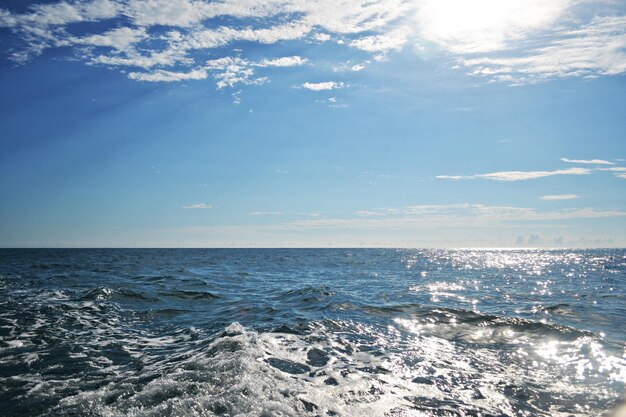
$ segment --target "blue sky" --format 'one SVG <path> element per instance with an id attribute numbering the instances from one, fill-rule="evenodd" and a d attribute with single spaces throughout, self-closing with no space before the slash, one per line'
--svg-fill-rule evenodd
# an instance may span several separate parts
<path id="1" fill-rule="evenodd" d="M 29 2 L 9 0 L 0 5 L 0 247 L 302 247 L 353 246 L 438 247 L 626 247 L 626 3 L 613 1 L 557 0 L 412 0 L 351 1 L 251 0 L 199 1 L 183 0 L 97 0 L 89 2 Z"/>

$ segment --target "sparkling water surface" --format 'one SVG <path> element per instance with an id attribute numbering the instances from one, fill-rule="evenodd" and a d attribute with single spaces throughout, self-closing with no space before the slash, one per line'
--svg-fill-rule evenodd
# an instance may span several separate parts
<path id="1" fill-rule="evenodd" d="M 621 402 L 626 383 L 626 250 L 425 250 L 389 249 L 186 249 L 42 250 L 0 250 L 0 415 L 9 416 L 603 416 Z"/>

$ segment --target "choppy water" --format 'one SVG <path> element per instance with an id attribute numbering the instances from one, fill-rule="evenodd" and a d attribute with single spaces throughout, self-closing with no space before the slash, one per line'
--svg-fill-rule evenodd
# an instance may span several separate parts
<path id="1" fill-rule="evenodd" d="M 601 416 L 621 402 L 626 380 L 626 250 L 551 250 L 338 250 L 0 250 L 0 414 L 8 416 L 37 415 L 150 416 Z"/>

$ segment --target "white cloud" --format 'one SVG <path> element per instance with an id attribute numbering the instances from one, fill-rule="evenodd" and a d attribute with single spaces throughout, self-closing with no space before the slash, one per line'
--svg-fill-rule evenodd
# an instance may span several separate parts
<path id="1" fill-rule="evenodd" d="M 313 35 L 313 39 L 319 42 L 325 42 L 330 40 L 331 38 L 331 36 L 325 33 L 317 33 Z"/>
<path id="2" fill-rule="evenodd" d="M 188 80 L 202 80 L 208 77 L 209 72 L 213 72 L 213 76 L 217 81 L 217 88 L 222 89 L 226 87 L 232 87 L 238 84 L 261 84 L 267 81 L 267 77 L 254 77 L 254 64 L 244 59 L 237 57 L 224 57 L 205 62 L 205 66 L 196 68 L 189 71 L 182 71 L 156 70 L 149 72 L 132 72 L 128 74 L 129 78 L 140 81 L 159 82 L 170 82 Z"/>
<path id="3" fill-rule="evenodd" d="M 460 175 L 439 175 L 434 178 L 439 179 L 445 179 L 456 180 L 469 179 L 469 177 Z"/>
<path id="4" fill-rule="evenodd" d="M 284 67 L 299 66 L 304 65 L 308 60 L 299 56 L 290 56 L 288 57 L 284 57 L 272 59 L 265 59 L 258 63 L 257 65 L 261 67 Z"/>
<path id="5" fill-rule="evenodd" d="M 196 203 L 198 204 L 194 204 L 183 206 L 184 209 L 210 209 L 214 206 L 203 203 Z"/>
<path id="6" fill-rule="evenodd" d="M 536 179 L 546 177 L 558 175 L 586 175 L 590 173 L 590 170 L 585 168 L 570 168 L 570 169 L 547 171 L 506 171 L 483 174 L 476 175 L 475 178 L 480 178 L 501 181 L 515 181 Z"/>
<path id="7" fill-rule="evenodd" d="M 314 91 L 330 90 L 342 88 L 344 87 L 344 82 L 339 82 L 330 81 L 326 82 L 312 83 L 306 82 L 302 84 L 302 88 Z"/>
<path id="8" fill-rule="evenodd" d="M 102 34 L 93 35 L 80 38 L 71 38 L 71 42 L 76 44 L 109 47 L 119 50 L 127 50 L 132 45 L 144 39 L 147 35 L 146 30 L 142 28 L 135 29 L 124 27 L 106 32 Z"/>
<path id="9" fill-rule="evenodd" d="M 143 55 L 133 50 L 127 50 L 125 56 L 113 55 L 103 55 L 97 56 L 92 59 L 92 63 L 114 66 L 120 66 L 137 67 L 147 69 L 155 67 L 170 67 L 176 64 L 191 64 L 195 61 L 186 57 L 184 51 L 178 50 L 172 48 L 159 52 L 150 51 L 149 55 Z"/>
<path id="10" fill-rule="evenodd" d="M 212 60 L 206 62 L 206 69 L 215 72 L 214 77 L 217 81 L 217 88 L 222 89 L 226 87 L 232 87 L 237 84 L 244 84 L 248 85 L 253 84 L 262 84 L 266 82 L 268 78 L 264 77 L 254 78 L 254 70 L 251 63 L 244 59 L 237 57 L 225 57 Z"/>
<path id="11" fill-rule="evenodd" d="M 217 48 L 226 45 L 235 41 L 242 41 L 257 42 L 263 44 L 272 44 L 280 41 L 300 39 L 310 31 L 311 28 L 297 21 L 283 25 L 257 29 L 251 28 L 235 29 L 225 26 L 215 29 L 202 29 L 197 31 L 193 31 L 183 40 L 182 45 L 188 50 Z"/>
<path id="12" fill-rule="evenodd" d="M 561 158 L 561 161 L 569 163 L 587 164 L 606 165 L 614 165 L 614 163 L 606 160 L 597 159 L 585 160 L 577 160 L 565 158 Z"/>
<path id="13" fill-rule="evenodd" d="M 283 214 L 282 212 L 278 211 L 258 211 L 254 212 L 250 212 L 249 215 L 256 216 L 279 216 Z"/>
<path id="14" fill-rule="evenodd" d="M 205 0 L 96 0 L 84 3 L 69 0 L 56 3 L 33 5 L 24 13 L 13 13 L 0 7 L 0 27 L 7 27 L 23 39 L 26 46 L 12 50 L 9 55 L 16 61 L 25 62 L 49 48 L 73 46 L 79 48 L 73 56 L 78 56 L 90 63 L 118 67 L 133 79 L 148 81 L 174 81 L 206 78 L 196 52 L 201 51 L 213 59 L 219 59 L 223 51 L 214 51 L 234 42 L 249 42 L 264 45 L 301 39 L 309 35 L 320 43 L 330 40 L 333 34 L 353 35 L 353 41 L 364 37 L 364 42 L 354 44 L 369 51 L 391 48 L 398 37 L 395 22 L 411 8 L 405 0 L 385 0 L 378 2 L 359 0 L 334 2 L 290 0 L 224 0 L 217 2 Z M 216 75 L 219 89 L 239 83 L 259 84 L 263 79 L 253 79 L 250 73 L 229 74 L 224 72 Z M 307 59 L 294 56 L 274 59 L 262 59 L 255 65 L 266 67 L 282 67 L 303 65 Z M 78 35 L 72 24 L 87 21 L 100 23 L 91 27 L 94 32 Z M 228 24 L 215 28 L 207 21 L 217 17 L 227 17 Z M 141 68 L 146 72 L 127 71 L 122 67 Z M 175 66 L 179 67 L 175 72 L 170 68 Z"/>
<path id="15" fill-rule="evenodd" d="M 374 2 L 370 0 L 345 0 L 327 1 L 295 0 L 284 5 L 284 10 L 296 14 L 301 14 L 303 21 L 312 27 L 320 27 L 331 33 L 346 34 L 356 34 L 368 31 L 380 31 L 389 27 L 391 23 L 397 20 L 412 10 L 413 6 L 410 2 L 403 0 L 383 0 Z"/>
<path id="16" fill-rule="evenodd" d="M 626 179 L 626 167 L 613 167 L 609 168 L 598 168 L 598 170 L 604 171 L 608 171 L 613 172 L 615 177 L 622 179 Z"/>
<path id="17" fill-rule="evenodd" d="M 205 2 L 184 0 L 133 0 L 128 3 L 125 13 L 133 20 L 136 25 L 143 26 L 148 26 L 159 25 L 185 27 L 198 23 L 205 18 L 206 6 Z"/>
<path id="18" fill-rule="evenodd" d="M 31 6 L 29 12 L 22 14 L 13 14 L 6 10 L 0 8 L 0 27 L 12 28 L 13 32 L 22 35 L 27 45 L 22 49 L 13 51 L 9 56 L 14 60 L 20 63 L 25 63 L 34 56 L 38 56 L 46 49 L 54 47 L 65 47 L 71 44 L 70 38 L 65 31 L 65 26 L 72 23 L 105 20 L 115 17 L 121 9 L 116 2 L 107 0 L 95 0 L 84 4 L 78 3 L 69 3 L 65 1 L 52 4 L 40 4 Z"/>
<path id="19" fill-rule="evenodd" d="M 109 0 L 95 0 L 87 3 L 82 6 L 85 17 L 90 20 L 103 19 L 109 19 L 114 17 L 123 9 L 120 3 L 115 1 Z"/>
<path id="20" fill-rule="evenodd" d="M 78 3 L 69 3 L 65 1 L 49 4 L 41 4 L 30 6 L 30 13 L 18 14 L 12 14 L 6 10 L 0 9 L 0 27 L 36 27 L 43 28 L 49 26 L 60 26 L 72 23 L 105 19 L 109 19 L 115 17 L 121 9 L 118 2 L 107 0 L 95 0 L 84 4 Z"/>
<path id="21" fill-rule="evenodd" d="M 466 179 L 485 179 L 499 181 L 516 181 L 529 180 L 541 178 L 558 175 L 586 175 L 591 173 L 592 169 L 582 168 L 570 168 L 568 169 L 549 171 L 504 171 L 466 176 L 450 175 L 440 175 L 435 177 L 438 179 L 451 179 L 455 180 Z"/>
<path id="22" fill-rule="evenodd" d="M 542 200 L 551 201 L 568 200 L 575 199 L 579 198 L 579 196 L 575 194 L 560 194 L 556 195 L 545 195 L 539 198 Z"/>
<path id="23" fill-rule="evenodd" d="M 376 35 L 363 37 L 350 42 L 350 46 L 354 47 L 361 50 L 374 53 L 379 52 L 385 52 L 402 49 L 408 40 L 409 32 L 404 27 L 382 35 Z"/>

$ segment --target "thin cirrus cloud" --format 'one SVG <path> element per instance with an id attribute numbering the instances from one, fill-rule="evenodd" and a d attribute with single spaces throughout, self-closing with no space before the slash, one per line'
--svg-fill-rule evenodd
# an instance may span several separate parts
<path id="1" fill-rule="evenodd" d="M 279 211 L 256 211 L 254 212 L 250 212 L 249 215 L 254 216 L 281 216 L 283 213 Z"/>
<path id="2" fill-rule="evenodd" d="M 597 170 L 601 171 L 605 171 L 612 172 L 616 178 L 625 179 L 626 179 L 626 167 L 611 167 L 607 168 L 597 168 Z"/>
<path id="3" fill-rule="evenodd" d="M 582 167 L 574 167 L 566 169 L 561 169 L 549 171 L 501 171 L 483 174 L 467 175 L 439 175 L 434 178 L 444 180 L 465 180 L 484 179 L 498 181 L 505 181 L 509 182 L 531 180 L 554 176 L 569 175 L 588 175 L 593 172 L 600 171 L 613 172 L 614 176 L 622 179 L 626 179 L 626 167 L 614 166 L 609 167 L 594 167 L 590 168 Z M 576 160 L 565 158 L 561 158 L 562 162 L 595 165 L 614 165 L 614 163 L 606 160 L 596 159 L 580 160 Z"/>
<path id="4" fill-rule="evenodd" d="M 606 165 L 614 165 L 614 163 L 606 160 L 596 159 L 585 160 L 575 159 L 561 158 L 561 161 L 569 163 L 585 164 Z"/>
<path id="5" fill-rule="evenodd" d="M 386 215 L 386 213 L 378 211 L 364 210 L 360 210 L 356 212 L 356 215 L 360 217 L 381 217 Z"/>
<path id="6" fill-rule="evenodd" d="M 504 171 L 466 176 L 458 175 L 441 175 L 434 177 L 437 179 L 462 180 L 467 179 L 484 179 L 498 181 L 519 181 L 530 180 L 553 176 L 560 175 L 587 175 L 591 173 L 592 169 L 582 168 L 571 168 L 567 169 L 548 171 Z"/>
<path id="7" fill-rule="evenodd" d="M 220 89 L 239 84 L 262 84 L 277 68 L 304 65 L 306 57 L 277 57 L 272 45 L 294 42 L 312 49 L 331 41 L 338 47 L 368 54 L 376 61 L 387 59 L 396 52 L 430 56 L 431 49 L 442 50 L 448 58 L 441 65 L 451 65 L 471 75 L 512 84 L 531 83 L 557 78 L 610 76 L 626 73 L 626 8 L 619 2 L 564 0 L 412 0 L 357 0 L 346 2 L 283 0 L 94 0 L 90 1 L 64 0 L 10 8 L 0 8 L 0 28 L 8 28 L 14 36 L 5 51 L 15 62 L 26 63 L 47 50 L 58 49 L 70 59 L 79 59 L 90 65 L 101 65 L 117 69 L 136 81 L 169 82 L 207 79 L 212 73 Z M 231 76 L 226 60 L 220 68 L 206 63 L 223 59 L 247 61 L 246 65 L 236 64 L 235 75 Z M 266 55 L 255 63 L 245 54 L 249 51 Z M 256 71 L 265 71 L 260 77 Z"/>
<path id="8" fill-rule="evenodd" d="M 567 29 L 552 33 L 547 41 L 535 42 L 535 46 L 525 50 L 522 54 L 496 57 L 487 55 L 476 57 L 467 56 L 460 59 L 461 64 L 471 69 L 471 74 L 514 84 L 532 83 L 557 78 L 583 77 L 588 78 L 623 74 L 626 70 L 626 16 L 608 16 L 596 18 L 581 27 Z"/>
<path id="9" fill-rule="evenodd" d="M 571 200 L 580 198 L 580 196 L 576 194 L 557 194 L 555 195 L 545 195 L 540 197 L 541 200 L 550 201 Z"/>
<path id="10" fill-rule="evenodd" d="M 213 206 L 205 203 L 195 203 L 197 204 L 192 204 L 183 206 L 184 209 L 209 209 L 213 208 Z"/>

